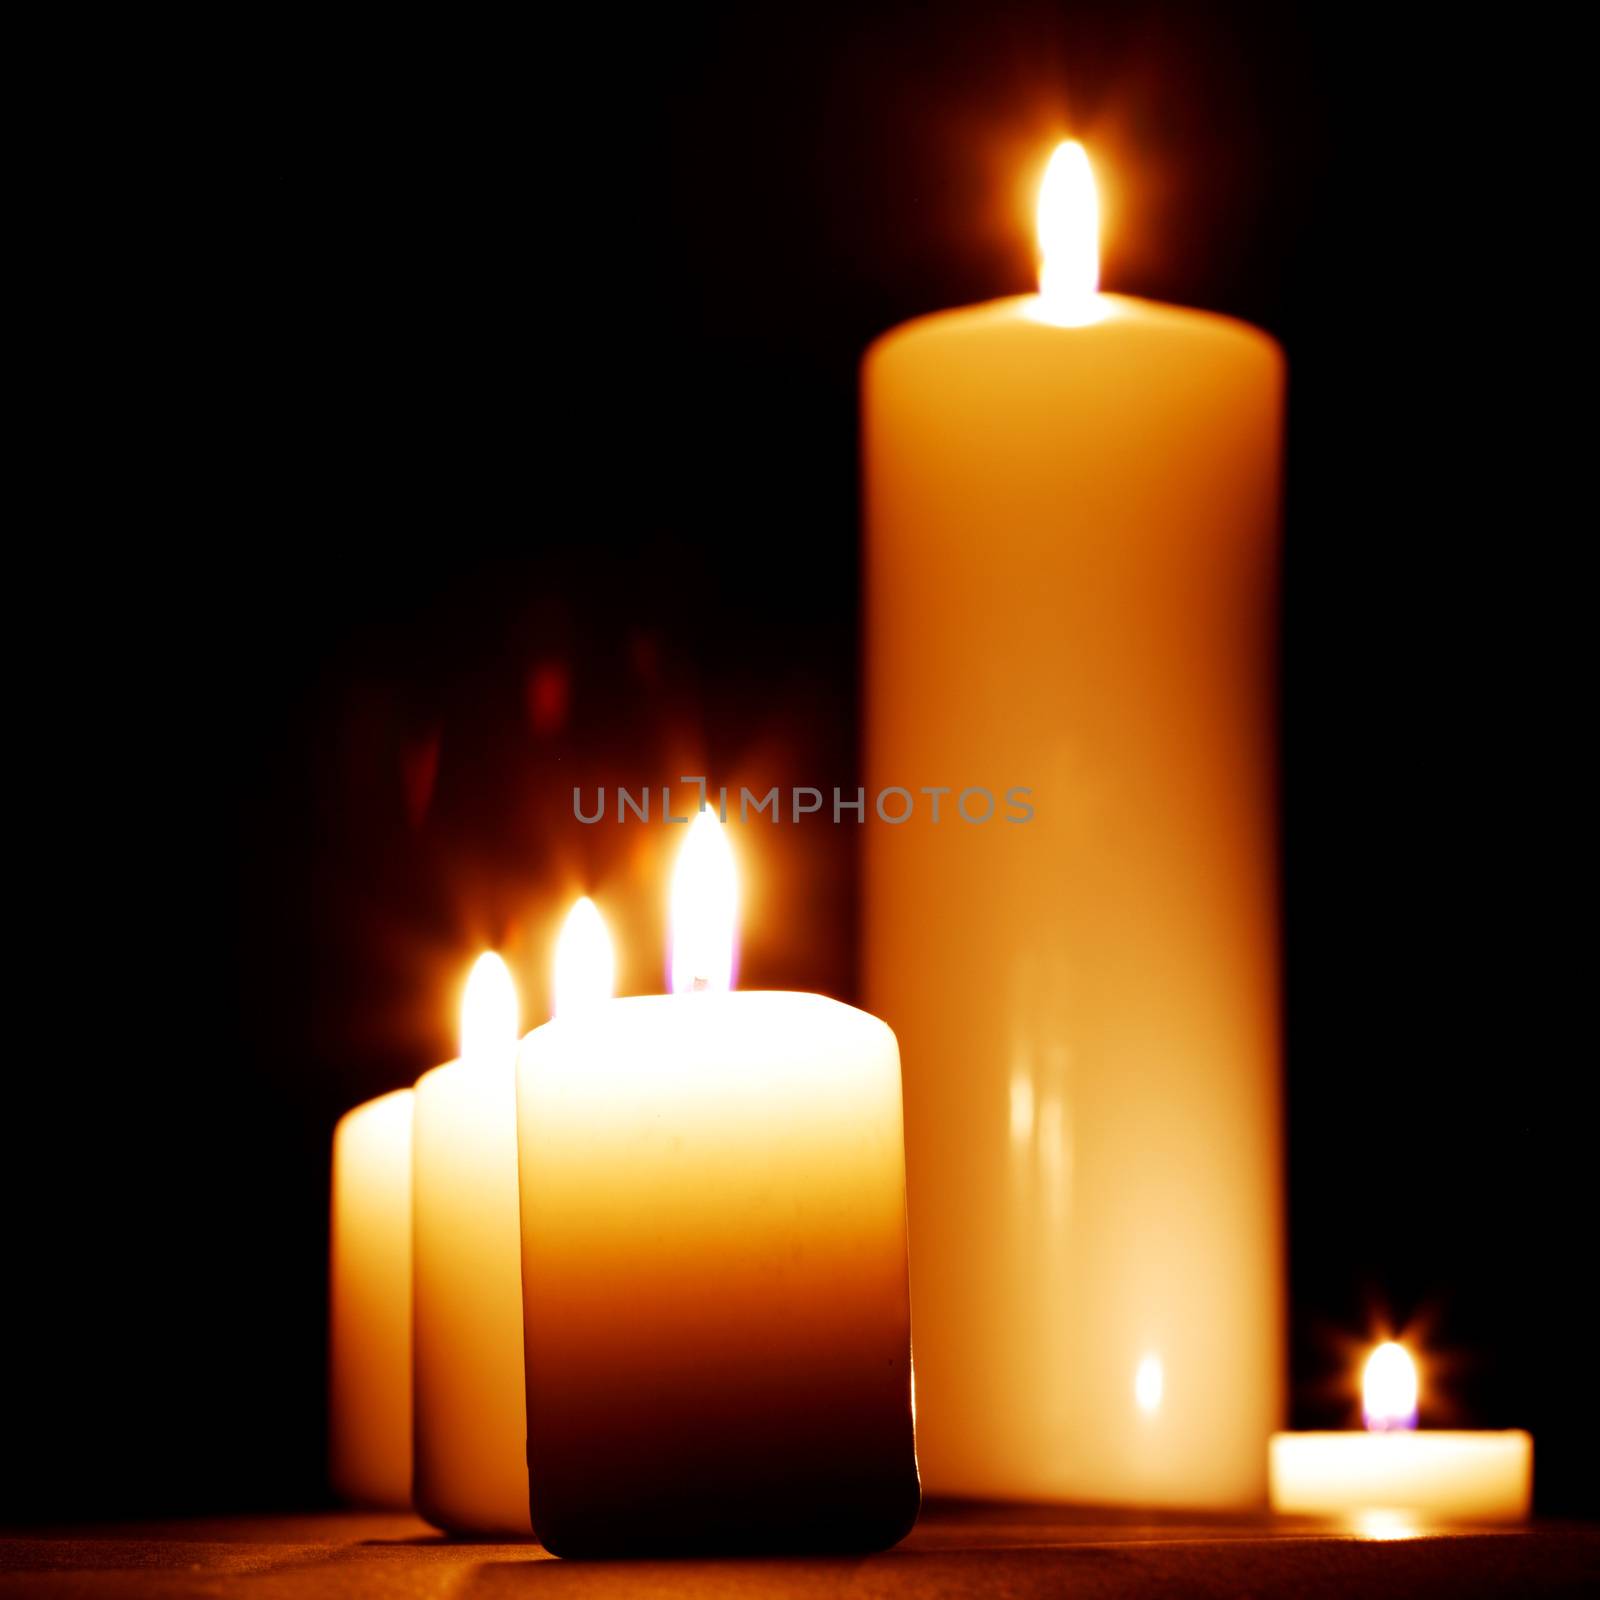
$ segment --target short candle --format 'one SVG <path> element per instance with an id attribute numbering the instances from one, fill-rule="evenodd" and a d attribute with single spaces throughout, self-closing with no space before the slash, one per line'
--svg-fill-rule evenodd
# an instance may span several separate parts
<path id="1" fill-rule="evenodd" d="M 1526 1519 L 1531 1504 L 1532 1438 L 1526 1431 L 1417 1431 L 1417 1382 L 1414 1362 L 1401 1345 L 1389 1341 L 1374 1350 L 1364 1373 L 1364 1410 L 1367 1432 L 1278 1433 L 1270 1441 L 1270 1478 L 1273 1509 L 1283 1513 L 1361 1516 L 1366 1513 L 1407 1513 L 1432 1519 L 1500 1522 Z"/>
<path id="2" fill-rule="evenodd" d="M 908 1532 L 920 1500 L 913 1443 L 900 1077 L 896 1039 L 877 1018 L 815 994 L 730 992 L 731 924 L 698 914 L 709 898 L 733 912 L 732 855 L 709 811 L 691 829 L 675 894 L 674 995 L 611 1000 L 557 1017 L 525 1038 L 517 1074 L 532 1524 L 556 1555 L 881 1548 Z"/>
<path id="3" fill-rule="evenodd" d="M 331 1178 L 329 1310 L 329 1474 L 335 1494 L 352 1503 L 395 1508 L 410 1506 L 412 1481 L 412 1159 L 413 1091 L 404 1089 L 374 1099 L 343 1115 L 334 1132 Z"/>

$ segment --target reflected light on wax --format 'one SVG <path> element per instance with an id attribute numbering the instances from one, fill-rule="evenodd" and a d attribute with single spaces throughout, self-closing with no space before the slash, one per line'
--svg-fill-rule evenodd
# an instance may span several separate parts
<path id="1" fill-rule="evenodd" d="M 1141 1359 L 1135 1375 L 1135 1398 L 1139 1409 L 1147 1415 L 1153 1415 L 1160 1407 L 1164 1390 L 1164 1372 L 1162 1363 L 1157 1355 L 1150 1354 Z"/>
<path id="2" fill-rule="evenodd" d="M 702 991 L 727 992 L 732 986 L 738 891 L 732 851 L 716 813 L 703 809 L 693 821 L 676 865 L 671 894 L 671 989 L 674 994 Z"/>

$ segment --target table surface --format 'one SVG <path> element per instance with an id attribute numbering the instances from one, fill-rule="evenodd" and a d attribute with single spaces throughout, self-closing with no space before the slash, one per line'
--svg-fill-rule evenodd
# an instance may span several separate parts
<path id="1" fill-rule="evenodd" d="M 497 1597 L 732 1597 L 849 1596 L 868 1600 L 985 1595 L 1015 1600 L 1044 1595 L 1349 1596 L 1600 1594 L 1600 1524 L 1536 1524 L 1523 1528 L 1414 1529 L 1392 1522 L 1358 1530 L 1296 1519 L 1159 1517 L 1088 1508 L 930 1504 L 910 1536 L 893 1550 L 867 1557 L 713 1561 L 567 1562 L 553 1559 L 536 1544 L 449 1540 L 410 1515 L 342 1512 L 19 1530 L 0 1535 L 0 1597 L 239 1597 L 243 1600 L 304 1600 L 324 1596 L 402 1600 L 493 1600 Z"/>

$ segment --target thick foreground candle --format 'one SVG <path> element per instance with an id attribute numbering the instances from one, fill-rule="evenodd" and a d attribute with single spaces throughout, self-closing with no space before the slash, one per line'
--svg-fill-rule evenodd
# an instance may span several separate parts
<path id="1" fill-rule="evenodd" d="M 474 967 L 463 1004 L 462 1059 L 428 1072 L 416 1085 L 414 1152 L 415 1260 L 415 1499 L 417 1511 L 440 1527 L 461 1533 L 529 1533 L 522 1354 L 522 1314 L 515 1106 L 517 1000 L 510 976 L 500 958 L 489 953 Z"/>
<path id="2" fill-rule="evenodd" d="M 878 1548 L 909 1530 L 919 1501 L 912 1428 L 900 1072 L 895 1036 L 875 1017 L 813 994 L 726 992 L 727 971 L 708 979 L 679 943 L 674 960 L 696 992 L 611 1001 L 557 1018 L 525 1038 L 517 1071 L 532 1521 L 541 1540 L 558 1555 Z"/>
<path id="3" fill-rule="evenodd" d="M 1093 192 L 1081 151 L 1058 156 L 1041 205 L 1045 293 L 929 317 L 886 334 L 864 363 L 869 791 L 880 807 L 865 836 L 865 992 L 904 1047 L 919 1453 L 927 1486 L 945 1493 L 1237 1507 L 1264 1500 L 1266 1439 L 1280 1417 L 1282 1342 L 1273 742 L 1273 635 L 1284 362 L 1270 338 L 1233 320 L 1094 292 Z"/>
<path id="4" fill-rule="evenodd" d="M 347 1113 L 336 1126 L 333 1144 L 330 1245 L 329 1368 L 329 1469 L 334 1492 L 353 1503 L 402 1508 L 411 1504 L 412 1452 L 412 1090 L 405 1089 L 377 1098 Z"/>

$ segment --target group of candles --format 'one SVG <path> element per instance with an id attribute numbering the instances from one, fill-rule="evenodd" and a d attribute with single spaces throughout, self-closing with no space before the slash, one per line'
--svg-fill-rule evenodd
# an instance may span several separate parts
<path id="1" fill-rule="evenodd" d="M 557 953 L 555 1019 L 520 1041 L 508 974 L 487 957 L 470 984 L 462 1059 L 347 1115 L 335 1136 L 332 1344 L 334 1481 L 354 1499 L 410 1504 L 452 1531 L 537 1533 L 558 1552 L 887 1544 L 910 1524 L 921 1483 L 940 1493 L 1159 1505 L 1347 1512 L 1372 1507 L 1501 1519 L 1527 1513 L 1532 1453 L 1527 1435 L 1408 1434 L 1387 1402 L 1368 1404 L 1369 1434 L 1281 1435 L 1283 1330 L 1272 697 L 1284 365 L 1270 337 L 1230 319 L 1099 293 L 1095 182 L 1080 146 L 1060 147 L 1040 193 L 1041 293 L 917 320 L 876 342 L 862 369 L 867 787 L 1003 771 L 1032 791 L 1027 827 L 957 829 L 923 817 L 865 829 L 863 979 L 872 1016 L 815 996 L 732 992 L 735 879 L 724 833 L 704 810 L 689 829 L 673 897 L 672 995 L 614 1001 L 605 929 L 586 900 L 571 915 Z M 917 1335 L 917 1435 L 912 1451 L 908 1296 Z M 1399 1371 L 1397 1346 L 1374 1365 L 1379 1389 Z"/>
<path id="2" fill-rule="evenodd" d="M 465 986 L 461 1058 L 345 1115 L 335 1134 L 332 1231 L 332 1472 L 338 1491 L 356 1502 L 413 1506 L 442 1529 L 475 1534 L 531 1534 L 530 1465 L 549 1471 L 537 1530 L 552 1547 L 580 1552 L 796 1542 L 796 1518 L 826 1512 L 830 1543 L 887 1543 L 906 1530 L 919 1498 L 912 1444 L 898 1054 L 892 1033 L 874 1018 L 812 995 L 730 993 L 736 893 L 727 841 L 709 811 L 690 830 L 674 884 L 673 996 L 610 1003 L 614 958 L 600 914 L 587 898 L 572 907 L 554 953 L 556 1020 L 520 1041 L 515 986 L 498 955 L 481 956 Z M 1374 1351 L 1363 1378 L 1367 1433 L 1276 1434 L 1270 1442 L 1271 1501 L 1280 1512 L 1349 1514 L 1372 1536 L 1400 1537 L 1418 1516 L 1507 1520 L 1528 1514 L 1532 1440 L 1524 1433 L 1416 1433 L 1418 1382 L 1411 1354 L 1392 1341 Z M 1134 1374 L 1134 1403 L 1149 1415 L 1163 1404 L 1163 1363 L 1147 1353 Z M 741 1490 L 737 1528 L 726 1517 L 732 1487 Z"/>
<path id="3" fill-rule="evenodd" d="M 731 990 L 736 887 L 731 851 L 714 811 L 701 812 L 689 829 L 673 885 L 672 995 L 613 999 L 610 941 L 591 901 L 578 902 L 556 948 L 555 1018 L 518 1043 L 516 995 L 499 957 L 481 957 L 466 988 L 460 1059 L 346 1115 L 335 1134 L 331 1311 L 333 1480 L 350 1499 L 410 1505 L 450 1532 L 535 1534 L 556 1553 L 887 1546 L 907 1531 L 920 1503 L 912 1431 L 901 1084 L 895 1036 L 877 1018 L 817 995 Z"/>

